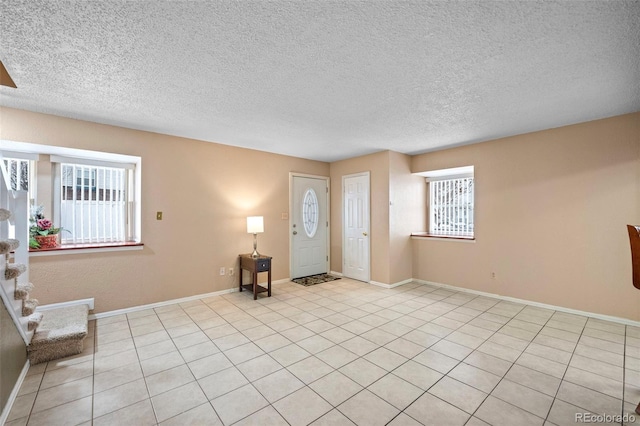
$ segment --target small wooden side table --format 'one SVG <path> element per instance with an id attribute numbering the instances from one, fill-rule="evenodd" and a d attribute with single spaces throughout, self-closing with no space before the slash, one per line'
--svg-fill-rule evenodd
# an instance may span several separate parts
<path id="1" fill-rule="evenodd" d="M 242 292 L 243 288 L 249 291 L 253 291 L 254 299 L 255 301 L 257 298 L 257 294 L 266 291 L 269 298 L 271 295 L 271 261 L 272 257 L 261 255 L 256 258 L 252 257 L 251 254 L 239 254 L 240 261 L 239 280 L 239 291 Z M 266 288 L 258 284 L 258 272 L 268 272 L 268 279 Z M 243 284 L 243 269 L 252 273 L 252 283 L 248 284 Z"/>

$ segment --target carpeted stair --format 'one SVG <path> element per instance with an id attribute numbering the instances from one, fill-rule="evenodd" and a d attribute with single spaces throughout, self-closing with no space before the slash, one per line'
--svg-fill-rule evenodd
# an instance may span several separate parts
<path id="1" fill-rule="evenodd" d="M 87 335 L 88 331 L 87 317 L 89 308 L 88 305 L 77 305 L 68 307 L 45 311 L 41 322 L 33 336 L 31 343 L 28 347 L 28 357 L 31 363 L 34 364 L 57 359 L 81 353 L 83 350 L 83 342 Z"/>
<path id="2" fill-rule="evenodd" d="M 26 327 L 32 339 L 27 347 L 27 352 L 31 365 L 77 354 L 83 352 L 83 344 L 88 332 L 88 315 L 89 307 L 84 304 L 37 312 L 38 300 L 31 298 L 30 294 L 34 288 L 33 284 L 26 282 L 19 283 L 19 277 L 27 271 L 27 266 L 19 263 L 12 263 L 15 252 L 20 246 L 20 241 L 13 239 L 0 240 L 0 256 L 4 256 L 4 276 L 0 276 L 7 283 L 2 285 L 3 298 L 8 304 L 7 294 L 9 290 L 13 291 L 13 299 L 21 303 L 14 303 L 14 310 L 18 316 L 25 317 L 22 324 L 15 324 L 19 327 Z M 0 207 L 0 222 L 7 220 L 11 217 L 11 212 Z"/>

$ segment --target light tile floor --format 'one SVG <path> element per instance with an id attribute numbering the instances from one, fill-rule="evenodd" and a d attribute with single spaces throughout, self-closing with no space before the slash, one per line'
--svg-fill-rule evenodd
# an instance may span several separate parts
<path id="1" fill-rule="evenodd" d="M 249 292 L 236 293 L 100 319 L 92 326 L 83 354 L 31 367 L 10 414 L 8 425 L 157 425 L 353 425 L 575 425 L 577 416 L 609 415 L 604 423 L 640 425 L 640 416 L 631 416 L 640 398 L 640 328 L 414 283 L 389 290 L 346 279 L 307 288 L 293 283 L 274 285 L 273 297 L 254 300 Z"/>

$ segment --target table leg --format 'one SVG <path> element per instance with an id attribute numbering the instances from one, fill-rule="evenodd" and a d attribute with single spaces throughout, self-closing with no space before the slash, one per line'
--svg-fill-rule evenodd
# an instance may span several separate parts
<path id="1" fill-rule="evenodd" d="M 258 282 L 257 272 L 254 271 L 253 276 L 253 286 L 254 300 L 257 300 L 257 280 Z"/>
<path id="2" fill-rule="evenodd" d="M 268 288 L 267 286 L 268 292 L 268 297 L 271 297 L 271 270 L 269 267 L 268 274 Z"/>
<path id="3" fill-rule="evenodd" d="M 242 284 L 243 278 L 243 270 L 242 268 L 238 268 L 239 282 L 239 292 L 242 292 L 243 290 Z"/>

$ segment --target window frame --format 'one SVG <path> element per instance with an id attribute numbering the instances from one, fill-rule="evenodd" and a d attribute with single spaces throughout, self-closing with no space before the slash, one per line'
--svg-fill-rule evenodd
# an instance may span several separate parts
<path id="1" fill-rule="evenodd" d="M 426 217 L 427 231 L 411 233 L 413 237 L 427 237 L 439 239 L 454 240 L 475 240 L 475 220 L 476 216 L 475 193 L 476 189 L 475 174 L 475 169 L 473 165 L 467 166 L 434 170 L 414 174 L 425 177 L 426 187 Z M 449 232 L 434 229 L 433 225 L 434 217 L 433 192 L 434 182 L 438 182 L 455 180 L 465 178 L 473 178 L 471 210 L 473 228 L 471 232 L 457 232 L 453 230 Z"/>
<path id="2" fill-rule="evenodd" d="M 55 224 L 59 224 L 55 217 L 56 211 L 53 189 L 54 172 L 53 167 L 54 163 L 48 163 L 53 156 L 72 158 L 90 165 L 112 164 L 118 166 L 124 163 L 133 166 L 132 178 L 129 182 L 130 204 L 126 207 L 130 219 L 127 232 L 130 241 L 119 243 L 102 243 L 66 244 L 54 249 L 30 250 L 29 256 L 46 256 L 62 254 L 85 253 L 97 253 L 106 251 L 139 250 L 143 249 L 141 218 L 142 158 L 138 156 L 38 144 L 5 140 L 0 140 L 0 157 L 8 157 L 12 158 L 18 155 L 33 159 L 32 176 L 30 183 L 30 201 L 32 205 L 43 204 L 49 213 Z"/>

